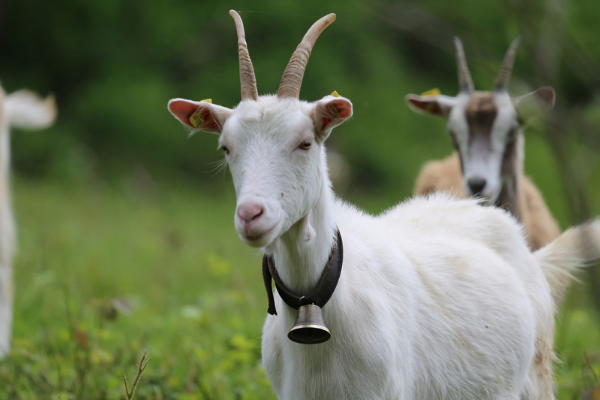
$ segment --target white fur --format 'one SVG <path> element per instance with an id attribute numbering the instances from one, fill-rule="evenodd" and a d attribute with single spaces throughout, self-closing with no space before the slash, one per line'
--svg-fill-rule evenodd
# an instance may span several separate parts
<path id="1" fill-rule="evenodd" d="M 265 367 L 280 399 L 336 398 L 347 399 L 476 399 L 517 398 L 524 388 L 529 365 L 535 351 L 536 324 L 540 319 L 551 325 L 552 307 L 545 279 L 526 248 L 518 226 L 501 211 L 477 207 L 475 201 L 460 202 L 443 195 L 437 195 L 428 199 L 418 198 L 397 207 L 378 217 L 371 217 L 335 199 L 332 211 L 343 236 L 345 256 L 342 276 L 332 299 L 323 309 L 323 317 L 333 336 L 330 342 L 315 346 L 305 346 L 292 343 L 285 336 L 294 322 L 296 312 L 277 299 L 278 316 L 268 316 L 263 333 L 263 354 Z M 296 269 L 294 257 L 280 257 L 275 249 L 276 265 Z M 317 267 L 315 273 L 324 265 L 325 258 L 314 257 L 307 262 Z M 536 275 L 534 287 L 527 289 L 524 280 Z M 311 252 L 311 243 L 305 243 L 301 253 Z M 314 220 L 318 241 L 320 228 Z M 481 225 L 487 225 L 486 232 L 481 232 Z"/>
<path id="2" fill-rule="evenodd" d="M 10 344 L 12 321 L 13 286 L 12 281 L 12 261 L 15 248 L 15 224 L 11 206 L 10 187 L 10 127 L 35 130 L 45 128 L 52 124 L 56 115 L 56 108 L 53 96 L 43 100 L 30 91 L 22 90 L 8 95 L 0 88 L 0 222 L 0 357 L 6 356 L 10 349 Z"/>
<path id="3" fill-rule="evenodd" d="M 262 339 L 263 364 L 279 399 L 461 399 L 553 399 L 551 367 L 554 307 L 547 280 L 539 263 L 556 264 L 544 255 L 534 258 L 527 246 L 520 226 L 506 211 L 478 206 L 478 200 L 458 200 L 444 194 L 412 199 L 374 217 L 336 198 L 331 189 L 323 143 L 332 128 L 320 129 L 319 109 L 327 109 L 331 95 L 314 104 L 262 95 L 257 101 L 246 100 L 230 112 L 222 127 L 220 144 L 230 150 L 227 157 L 237 196 L 235 227 L 243 241 L 273 256 L 281 279 L 291 289 L 302 294 L 312 289 L 319 279 L 333 243 L 336 226 L 340 229 L 344 245 L 343 273 L 331 299 L 323 309 L 323 317 L 333 336 L 328 342 L 317 345 L 303 345 L 288 341 L 287 334 L 297 315 L 275 294 L 278 316 L 267 316 Z M 251 221 L 239 215 L 257 207 L 263 211 Z M 311 150 L 300 150 L 298 144 L 311 139 Z M 555 247 L 564 248 L 573 245 L 565 242 Z"/>
<path id="4" fill-rule="evenodd" d="M 596 220 L 567 230 L 562 235 L 552 242 L 534 253 L 535 258 L 538 260 L 551 286 L 555 298 L 560 299 L 562 298 L 567 287 L 567 283 L 585 267 L 600 257 L 600 243 L 598 239 L 600 236 L 600 220 Z"/>

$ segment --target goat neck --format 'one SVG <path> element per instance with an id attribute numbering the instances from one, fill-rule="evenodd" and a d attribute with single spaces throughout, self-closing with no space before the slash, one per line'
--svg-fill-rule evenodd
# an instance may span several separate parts
<path id="1" fill-rule="evenodd" d="M 280 277 L 287 287 L 295 292 L 302 293 L 313 289 L 322 275 L 323 269 L 327 262 L 334 242 L 336 227 L 334 212 L 334 196 L 330 187 L 330 181 L 325 170 L 321 178 L 321 190 L 317 200 L 308 213 L 265 249 L 268 255 L 272 255 Z"/>

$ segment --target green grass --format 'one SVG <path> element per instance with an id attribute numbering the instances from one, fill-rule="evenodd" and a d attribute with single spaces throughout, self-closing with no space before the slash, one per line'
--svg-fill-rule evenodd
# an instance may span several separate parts
<path id="1" fill-rule="evenodd" d="M 137 398 L 176 399 L 194 398 L 219 399 L 266 399 L 274 397 L 260 362 L 260 334 L 266 307 L 261 278 L 261 260 L 256 251 L 240 243 L 231 222 L 234 201 L 181 187 L 161 193 L 136 191 L 131 185 L 71 187 L 17 183 L 15 201 L 20 229 L 20 252 L 15 264 L 16 306 L 12 357 L 0 364 L 0 394 L 12 399 L 56 398 L 111 399 L 124 398 L 122 375 L 135 376 L 138 359 L 146 349 L 151 361 L 138 386 Z"/>
<path id="2" fill-rule="evenodd" d="M 178 183 L 162 184 L 163 190 L 129 181 L 112 184 L 61 185 L 17 180 L 14 186 L 20 248 L 15 264 L 16 295 L 13 354 L 0 363 L 0 399 L 126 399 L 122 375 L 132 383 L 137 372 L 140 357 L 146 351 L 150 362 L 140 378 L 134 399 L 271 399 L 274 395 L 260 363 L 260 334 L 266 311 L 266 299 L 262 284 L 260 255 L 240 242 L 233 227 L 234 196 L 231 189 L 201 189 Z M 557 330 L 557 348 L 563 363 L 556 368 L 560 399 L 577 399 L 583 391 L 600 385 L 593 375 L 600 376 L 600 320 L 597 312 L 591 309 L 584 289 L 578 285 L 563 308 Z M 595 371 L 585 366 L 584 351 Z"/>

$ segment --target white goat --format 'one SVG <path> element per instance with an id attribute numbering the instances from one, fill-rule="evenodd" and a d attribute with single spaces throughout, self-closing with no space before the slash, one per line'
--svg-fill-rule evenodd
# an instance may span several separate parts
<path id="1" fill-rule="evenodd" d="M 514 41 L 507 52 L 493 92 L 475 92 L 460 40 L 455 38 L 460 87 L 460 93 L 455 97 L 437 94 L 407 95 L 406 100 L 410 108 L 418 112 L 441 117 L 447 119 L 447 128 L 457 152 L 443 160 L 430 162 L 424 166 L 417 179 L 414 194 L 422 195 L 437 191 L 451 191 L 458 197 L 481 196 L 486 204 L 493 204 L 509 211 L 524 225 L 530 247 L 535 251 L 560 236 L 560 230 L 537 188 L 523 173 L 524 153 L 523 155 L 524 139 L 522 127 L 523 110 L 534 100 L 549 109 L 554 106 L 555 92 L 551 87 L 542 87 L 533 92 L 512 100 L 507 89 L 519 39 Z"/>
<path id="2" fill-rule="evenodd" d="M 0 357 L 7 355 L 10 349 L 10 342 L 12 323 L 12 306 L 13 298 L 12 275 L 12 261 L 15 248 L 15 224 L 11 206 L 10 187 L 10 128 L 14 127 L 23 129 L 34 130 L 46 128 L 52 124 L 56 115 L 56 108 L 53 96 L 43 100 L 33 93 L 26 90 L 22 90 L 8 95 L 0 87 L 0 222 Z"/>
<path id="3" fill-rule="evenodd" d="M 327 96 L 312 104 L 298 99 L 305 66 L 318 35 L 336 18 L 333 13 L 317 21 L 306 34 L 285 70 L 277 95 L 259 96 L 239 14 L 231 10 L 238 33 L 242 102 L 234 109 L 182 99 L 170 100 L 169 111 L 186 126 L 220 135 L 219 142 L 231 170 L 237 198 L 235 226 L 241 240 L 253 247 L 262 248 L 277 269 L 281 284 L 297 294 L 312 292 L 341 245 L 336 232 L 343 238 L 343 271 L 333 295 L 321 312 L 325 323 L 332 331 L 331 340 L 319 345 L 303 345 L 285 338 L 297 315 L 281 298 L 279 286 L 274 305 L 279 314 L 266 317 L 262 342 L 263 365 L 279 399 L 421 399 L 426 400 L 553 399 L 551 366 L 554 323 L 554 307 L 544 269 L 568 273 L 585 261 L 599 256 L 600 222 L 573 230 L 533 256 L 516 221 L 502 209 L 478 206 L 478 200 L 454 200 L 447 193 L 412 199 L 375 218 L 334 197 L 327 172 L 324 142 L 334 128 L 352 116 L 352 103 L 344 97 Z"/>

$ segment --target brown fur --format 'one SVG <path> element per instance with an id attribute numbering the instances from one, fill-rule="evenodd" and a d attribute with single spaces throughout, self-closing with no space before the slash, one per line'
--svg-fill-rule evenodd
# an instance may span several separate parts
<path id="1" fill-rule="evenodd" d="M 469 102 L 467 105 L 465 110 L 467 118 L 471 116 L 480 118 L 481 114 L 486 114 L 490 116 L 492 121 L 494 120 L 497 113 L 497 107 L 494 98 L 494 94 L 491 92 L 473 92 L 470 97 Z"/>
<path id="2" fill-rule="evenodd" d="M 498 110 L 492 93 L 486 92 L 474 92 L 471 96 L 470 100 L 466 107 L 465 114 L 469 128 L 470 133 L 469 138 L 470 142 L 481 140 L 489 142 L 491 134 L 492 127 L 497 115 Z"/>
<path id="3" fill-rule="evenodd" d="M 519 214 L 526 233 L 529 246 L 532 250 L 536 250 L 544 246 L 559 236 L 560 232 L 558 225 L 549 210 L 540 192 L 526 176 L 522 176 L 517 190 L 519 199 Z M 440 161 L 433 161 L 426 164 L 422 169 L 417 179 L 414 191 L 415 195 L 423 195 L 437 191 L 449 191 L 458 197 L 467 198 L 463 188 L 463 179 L 458 155 L 455 151 L 452 155 Z"/>

